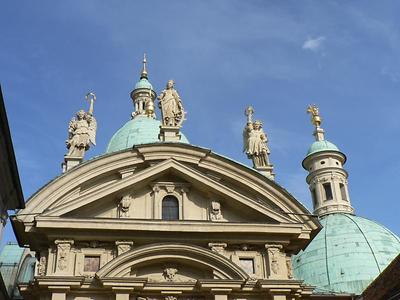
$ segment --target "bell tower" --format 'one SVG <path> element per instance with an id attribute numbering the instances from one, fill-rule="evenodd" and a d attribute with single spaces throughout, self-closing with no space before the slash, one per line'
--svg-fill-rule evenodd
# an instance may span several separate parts
<path id="1" fill-rule="evenodd" d="M 348 173 L 343 167 L 346 161 L 346 156 L 331 142 L 325 140 L 324 131 L 321 127 L 322 119 L 319 114 L 318 108 L 314 105 L 310 105 L 306 111 L 311 114 L 311 121 L 315 128 L 313 135 L 315 136 L 315 142 L 311 145 L 305 158 L 301 164 L 309 173 L 306 179 L 309 186 L 312 198 L 314 213 L 320 216 L 338 212 L 345 213 L 354 214 L 354 210 L 351 204 L 348 189 Z"/>

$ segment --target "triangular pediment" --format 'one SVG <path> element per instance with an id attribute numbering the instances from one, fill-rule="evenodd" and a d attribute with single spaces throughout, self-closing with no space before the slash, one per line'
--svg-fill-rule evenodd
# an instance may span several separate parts
<path id="1" fill-rule="evenodd" d="M 190 204 L 196 210 L 196 206 L 191 199 L 200 198 L 208 198 L 205 203 L 197 204 L 198 209 L 208 209 L 212 201 L 219 202 L 222 207 L 222 216 L 219 221 L 244 221 L 278 223 L 290 223 L 294 221 L 280 212 L 266 199 L 262 201 L 253 199 L 246 195 L 203 173 L 192 166 L 173 159 L 168 159 L 138 171 L 126 177 L 98 187 L 90 193 L 79 194 L 66 201 L 60 201 L 59 204 L 55 203 L 51 208 L 42 214 L 42 216 L 63 216 L 96 217 L 88 212 L 99 212 L 99 216 L 112 217 L 118 217 L 117 208 L 119 199 L 127 195 L 132 195 L 133 199 L 142 197 L 144 202 L 150 202 L 153 193 L 152 188 L 157 185 L 181 189 L 188 187 L 186 194 L 186 206 Z M 104 215 L 105 211 L 115 208 L 116 214 Z M 146 217 L 160 218 L 151 214 Z M 205 217 L 199 219 L 208 219 L 207 212 Z M 223 218 L 224 214 L 232 219 Z M 251 219 L 246 220 L 246 215 Z"/>

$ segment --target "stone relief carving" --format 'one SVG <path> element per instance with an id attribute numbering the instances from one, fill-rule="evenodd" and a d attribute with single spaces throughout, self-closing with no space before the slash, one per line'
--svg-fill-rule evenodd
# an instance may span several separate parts
<path id="1" fill-rule="evenodd" d="M 117 256 L 118 256 L 126 252 L 131 250 L 133 246 L 133 241 L 116 241 L 115 243 L 117 247 Z"/>
<path id="2" fill-rule="evenodd" d="M 175 267 L 166 267 L 163 271 L 163 277 L 168 281 L 174 281 L 175 277 L 176 273 L 177 275 L 178 269 Z"/>
<path id="3" fill-rule="evenodd" d="M 46 256 L 43 255 L 41 256 L 40 257 L 37 271 L 39 276 L 45 276 L 46 274 L 47 259 Z"/>
<path id="4" fill-rule="evenodd" d="M 63 271 L 67 270 L 68 266 L 68 260 L 69 254 L 71 250 L 71 246 L 73 245 L 73 241 L 71 240 L 56 240 L 55 243 L 57 246 L 57 268 L 59 271 Z"/>
<path id="5" fill-rule="evenodd" d="M 178 298 L 174 296 L 167 296 L 163 299 L 166 300 L 177 300 Z"/>
<path id="6" fill-rule="evenodd" d="M 211 251 L 216 252 L 222 254 L 225 252 L 225 247 L 226 249 L 227 245 L 226 243 L 208 243 L 208 245 Z"/>
<path id="7" fill-rule="evenodd" d="M 177 92 L 174 88 L 174 81 L 170 79 L 167 83 L 166 88 L 160 94 L 157 98 L 159 101 L 159 108 L 161 109 L 162 121 L 163 126 L 180 127 L 183 121 L 185 116 L 185 112 L 180 98 Z"/>
<path id="8" fill-rule="evenodd" d="M 72 118 L 69 124 L 68 133 L 69 135 L 66 143 L 68 151 L 66 155 L 70 156 L 83 158 L 85 152 L 89 149 L 91 144 L 96 146 L 96 136 L 97 124 L 96 120 L 93 115 L 93 107 L 96 97 L 94 93 L 88 93 L 85 98 L 90 102 L 90 106 L 88 112 L 81 110 L 77 112 L 76 117 Z"/>
<path id="9" fill-rule="evenodd" d="M 267 251 L 269 251 L 270 259 L 271 269 L 274 274 L 278 274 L 279 270 L 279 265 L 277 257 L 277 252 L 280 250 L 271 248 Z"/>
<path id="10" fill-rule="evenodd" d="M 285 270 L 285 274 L 283 274 L 284 270 L 284 268 L 281 264 L 282 252 L 281 254 L 282 245 L 267 245 L 269 244 L 265 245 L 265 246 L 267 250 L 268 260 L 270 272 L 270 277 L 273 278 L 282 277 L 286 277 L 286 272 Z"/>
<path id="11" fill-rule="evenodd" d="M 222 220 L 222 216 L 221 205 L 219 201 L 211 201 L 210 217 L 211 221 L 218 221 Z"/>
<path id="12" fill-rule="evenodd" d="M 170 194 L 174 192 L 175 188 L 175 186 L 173 185 L 166 185 L 165 188 L 168 194 L 169 193 Z"/>
<path id="13" fill-rule="evenodd" d="M 129 211 L 131 203 L 133 199 L 134 198 L 130 195 L 126 195 L 121 198 L 121 199 L 118 206 L 119 206 L 119 217 L 122 218 L 129 218 L 130 216 Z"/>
<path id="14" fill-rule="evenodd" d="M 262 126 L 262 122 L 258 120 L 254 122 L 252 120 L 252 116 L 254 111 L 251 106 L 246 109 L 245 113 L 247 117 L 247 123 L 244 129 L 243 134 L 244 151 L 247 155 L 249 159 L 252 159 L 254 168 L 260 168 L 267 167 L 271 166 L 269 161 L 269 157 L 270 151 L 267 145 L 268 140 L 267 136 L 264 132 Z"/>

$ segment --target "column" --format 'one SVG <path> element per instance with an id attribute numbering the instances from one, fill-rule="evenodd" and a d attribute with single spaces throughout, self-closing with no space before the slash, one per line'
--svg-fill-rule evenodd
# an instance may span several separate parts
<path id="1" fill-rule="evenodd" d="M 161 219 L 160 202 L 162 200 L 158 199 L 160 198 L 159 194 L 160 190 L 160 188 L 158 185 L 154 185 L 152 188 L 153 192 L 152 210 L 152 214 L 154 214 L 150 217 L 153 219 Z"/>
<path id="2" fill-rule="evenodd" d="M 228 296 L 225 294 L 222 295 L 218 294 L 216 295 L 214 295 L 214 300 L 228 300 Z"/>
<path id="3" fill-rule="evenodd" d="M 188 201 L 187 194 L 189 190 L 188 188 L 184 187 L 182 187 L 181 190 L 182 199 L 181 204 L 180 210 L 181 214 L 180 215 L 180 219 L 183 220 L 184 218 L 184 209 L 185 203 L 186 205 Z"/>

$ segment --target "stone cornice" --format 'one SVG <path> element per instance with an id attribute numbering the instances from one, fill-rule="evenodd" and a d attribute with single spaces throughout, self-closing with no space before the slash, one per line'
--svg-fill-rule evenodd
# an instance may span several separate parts
<path id="1" fill-rule="evenodd" d="M 205 241 L 209 241 L 214 237 L 220 240 L 219 234 L 224 234 L 225 241 L 236 240 L 240 237 L 264 244 L 268 241 L 288 244 L 299 239 L 310 239 L 310 232 L 304 229 L 302 224 L 281 224 L 247 223 L 196 221 L 182 220 L 176 221 L 123 219 L 105 218 L 76 218 L 44 217 L 37 217 L 35 222 L 34 231 L 56 238 L 60 238 L 65 234 L 66 238 L 73 233 L 74 237 L 79 239 L 80 235 L 88 236 L 89 233 L 94 236 L 98 233 L 108 240 L 119 239 L 130 239 L 134 233 L 139 238 L 151 233 L 159 233 L 158 237 L 162 238 L 164 233 L 169 233 L 174 232 L 177 237 L 187 235 L 195 237 L 196 234 L 200 234 Z M 68 227 L 68 231 L 61 232 L 57 229 L 64 229 Z M 203 235 L 206 231 L 207 235 Z"/>
<path id="2" fill-rule="evenodd" d="M 106 155 L 101 156 L 83 163 L 70 171 L 57 178 L 44 187 L 31 197 L 27 204 L 27 208 L 20 212 L 20 217 L 24 219 L 31 220 L 37 212 L 39 214 L 63 194 L 68 193 L 73 189 L 83 183 L 94 178 L 100 174 L 115 172 L 128 167 L 133 167 L 144 162 L 152 163 L 151 162 L 164 160 L 172 157 L 175 159 L 184 163 L 190 163 L 199 166 L 205 170 L 214 172 L 220 177 L 227 177 L 238 181 L 241 185 L 245 185 L 263 195 L 268 197 L 284 210 L 291 213 L 291 217 L 307 224 L 311 229 L 318 229 L 320 226 L 318 220 L 314 219 L 308 217 L 309 212 L 285 190 L 277 184 L 263 176 L 256 171 L 212 152 L 208 149 L 197 147 L 191 145 L 173 144 L 154 144 L 138 146 L 131 150 L 127 150 Z"/>

